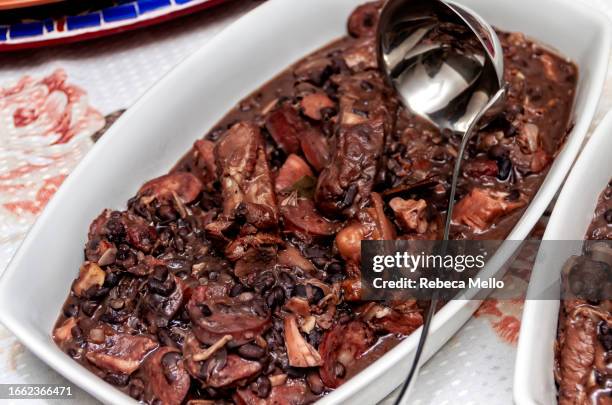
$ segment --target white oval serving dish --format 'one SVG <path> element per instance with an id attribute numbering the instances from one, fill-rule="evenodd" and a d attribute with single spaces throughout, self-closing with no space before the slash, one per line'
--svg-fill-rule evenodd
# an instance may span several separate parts
<path id="1" fill-rule="evenodd" d="M 58 349 L 50 338 L 50 332 L 82 259 L 82 249 L 90 222 L 106 207 L 122 207 L 143 182 L 167 171 L 185 151 L 243 97 L 259 87 L 295 61 L 344 34 L 347 17 L 360 0 L 270 0 L 236 22 L 187 59 L 155 86 L 122 116 L 67 179 L 32 229 L 0 281 L 0 320 L 35 354 L 56 370 L 103 402 L 118 404 L 133 404 L 133 400 L 83 368 Z M 526 237 L 557 191 L 577 154 L 596 110 L 605 78 L 610 48 L 610 25 L 603 16 L 570 0 L 465 0 L 461 2 L 481 14 L 487 21 L 503 29 L 523 32 L 557 49 L 580 65 L 580 79 L 575 108 L 575 125 L 539 192 L 508 239 L 522 240 Z M 352 403 L 369 404 L 382 399 L 402 381 L 407 373 L 418 338 L 416 332 L 372 365 L 318 402 L 322 404 Z M 454 334 L 478 307 L 479 301 L 452 301 L 435 316 L 425 356 L 429 357 Z"/>
<path id="2" fill-rule="evenodd" d="M 546 241 L 580 241 L 584 238 L 592 219 L 599 197 L 612 177 L 612 160 L 610 156 L 612 149 L 612 112 L 610 112 L 600 124 L 580 155 L 564 185 L 547 226 L 543 239 L 544 243 L 539 251 L 532 274 L 528 294 L 529 298 L 539 296 L 537 291 L 555 291 L 560 297 L 559 282 L 561 270 L 565 262 L 571 255 L 580 254 L 580 247 L 578 243 L 563 244 L 566 249 L 559 248 L 560 243 L 546 244 Z M 553 375 L 554 355 L 554 344 L 556 340 L 560 300 L 527 300 L 525 303 L 520 332 L 514 378 L 514 399 L 517 404 L 541 405 L 557 403 L 557 391 Z"/>

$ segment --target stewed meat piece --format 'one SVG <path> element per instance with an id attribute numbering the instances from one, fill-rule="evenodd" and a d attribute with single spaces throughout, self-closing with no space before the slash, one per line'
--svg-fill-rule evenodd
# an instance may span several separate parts
<path id="1" fill-rule="evenodd" d="M 338 387 L 342 383 L 346 377 L 347 373 L 357 360 L 361 356 L 371 347 L 374 342 L 374 333 L 367 325 L 360 321 L 353 321 L 344 325 L 336 325 L 329 331 L 325 335 L 321 344 L 321 354 L 324 363 L 320 370 L 321 377 L 325 385 L 334 388 Z"/>
<path id="2" fill-rule="evenodd" d="M 141 188 L 138 194 L 142 196 L 151 197 L 155 198 L 161 201 L 166 200 L 173 200 L 177 198 L 186 204 L 190 203 L 196 199 L 202 190 L 202 185 L 199 179 L 191 173 L 182 172 L 178 172 L 159 177 L 144 184 Z"/>
<path id="3" fill-rule="evenodd" d="M 299 117 L 297 111 L 289 105 L 285 104 L 270 113 L 267 119 L 266 128 L 278 146 L 286 153 L 295 153 L 299 151 L 300 147 L 300 137 L 307 127 L 305 122 Z"/>
<path id="4" fill-rule="evenodd" d="M 587 387 L 593 371 L 597 341 L 597 318 L 589 316 L 588 310 L 581 310 L 575 307 L 575 312 L 568 313 L 566 320 L 562 326 L 564 333 L 563 343 L 559 355 L 560 384 L 559 391 L 559 401 L 560 405 L 571 404 L 586 404 L 588 400 Z"/>
<path id="5" fill-rule="evenodd" d="M 513 193 L 486 190 L 479 188 L 474 188 L 471 192 L 457 203 L 453 212 L 453 222 L 463 224 L 477 231 L 483 231 L 491 227 L 498 218 L 526 205 L 527 201 L 519 192 Z"/>
<path id="6" fill-rule="evenodd" d="M 283 165 L 278 172 L 275 183 L 275 189 L 277 193 L 290 190 L 292 186 L 293 186 L 301 180 L 311 178 L 314 176 L 312 171 L 306 162 L 301 158 L 294 154 L 290 154 Z"/>
<path id="7" fill-rule="evenodd" d="M 186 308 L 193 324 L 193 332 L 201 342 L 212 345 L 225 336 L 231 337 L 227 344 L 235 347 L 253 341 L 257 336 L 261 336 L 270 326 L 270 315 L 260 297 L 253 296 L 245 297 L 231 297 L 221 288 L 212 288 L 208 286 L 199 286 L 193 292 L 191 299 L 187 304 Z"/>
<path id="8" fill-rule="evenodd" d="M 298 231 L 303 232 L 309 235 L 324 236 L 329 236 L 334 235 L 337 231 L 339 226 L 338 222 L 331 221 L 322 216 L 317 210 L 312 199 L 301 197 L 294 193 L 286 198 L 281 203 L 281 212 L 286 224 L 285 231 L 291 231 L 292 228 Z"/>
<path id="9" fill-rule="evenodd" d="M 350 35 L 357 37 L 371 36 L 375 35 L 375 31 L 379 17 L 380 12 L 384 3 L 383 1 L 375 1 L 366 3 L 356 8 L 354 12 L 351 15 L 348 22 L 348 31 Z"/>
<path id="10" fill-rule="evenodd" d="M 275 226 L 278 220 L 278 211 L 274 189 L 265 149 L 265 144 L 259 128 L 251 123 L 237 123 L 218 142 L 215 149 L 216 163 L 220 171 L 223 199 L 223 214 L 228 218 L 234 219 L 238 216 L 243 216 L 247 222 L 261 229 Z"/>
<path id="11" fill-rule="evenodd" d="M 142 373 L 142 377 L 150 383 L 146 387 L 146 394 L 145 398 L 150 402 L 159 401 L 163 404 L 172 405 L 177 405 L 181 404 L 187 395 L 191 384 L 189 376 L 183 364 L 183 359 L 179 350 L 167 347 L 162 347 L 149 356 L 143 366 Z"/>
<path id="12" fill-rule="evenodd" d="M 387 94 L 388 90 L 377 72 L 369 71 L 355 75 L 336 77 L 335 82 L 339 85 L 340 99 L 340 110 L 335 137 L 335 147 L 330 165 L 319 175 L 315 198 L 319 209 L 326 215 L 342 215 L 350 217 L 369 203 L 370 197 L 380 166 L 386 137 L 393 129 L 393 117 L 396 107 Z"/>
<path id="13" fill-rule="evenodd" d="M 156 342 L 150 338 L 143 336 L 135 336 L 127 334 L 118 334 L 106 327 L 92 329 L 94 333 L 90 333 L 88 337 L 88 351 L 86 355 L 87 360 L 104 370 L 124 374 L 131 374 L 139 368 L 144 359 L 147 354 L 158 346 Z M 102 338 L 95 336 L 98 333 L 102 334 Z M 107 331 L 112 334 L 106 335 Z"/>

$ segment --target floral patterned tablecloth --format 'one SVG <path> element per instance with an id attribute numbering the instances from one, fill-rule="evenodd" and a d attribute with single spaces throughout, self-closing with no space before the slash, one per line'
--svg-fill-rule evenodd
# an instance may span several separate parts
<path id="1" fill-rule="evenodd" d="M 86 43 L 0 55 L 0 273 L 4 270 L 31 225 L 65 178 L 114 120 L 154 83 L 185 57 L 197 49 L 221 29 L 255 6 L 257 2 L 248 0 L 236 2 L 156 27 Z M 411 402 L 417 404 L 506 404 L 512 402 L 512 375 L 523 302 L 497 302 L 490 299 L 462 329 L 424 367 Z M 0 383 L 66 383 L 64 379 L 27 351 L 10 333 L 0 326 Z M 595 123 L 612 107 L 612 74 L 611 70 Z M 581 0 L 607 13 L 612 19 L 612 4 L 605 0 Z M 77 404 L 97 403 L 89 395 L 75 388 Z M 384 403 L 393 402 L 391 396 Z"/>

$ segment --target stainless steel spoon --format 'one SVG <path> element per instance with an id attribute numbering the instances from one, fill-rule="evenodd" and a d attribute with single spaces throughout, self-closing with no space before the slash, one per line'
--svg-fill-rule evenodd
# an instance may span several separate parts
<path id="1" fill-rule="evenodd" d="M 485 124 L 503 108 L 505 93 L 503 77 L 503 54 L 501 44 L 493 28 L 474 12 L 455 3 L 439 0 L 388 0 L 381 13 L 377 34 L 379 65 L 399 94 L 405 105 L 412 113 L 428 121 L 444 135 L 460 137 L 460 144 L 452 176 L 442 252 L 446 250 L 449 236 L 457 182 L 465 149 L 476 127 Z M 420 359 L 439 297 L 434 293 L 428 309 L 413 364 L 395 404 L 401 403 L 405 393 L 410 392 L 420 368 Z"/>

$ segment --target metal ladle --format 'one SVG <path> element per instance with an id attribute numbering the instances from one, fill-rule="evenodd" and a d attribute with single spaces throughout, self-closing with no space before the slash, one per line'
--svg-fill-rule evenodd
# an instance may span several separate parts
<path id="1" fill-rule="evenodd" d="M 505 87 L 503 79 L 503 54 L 501 44 L 493 28 L 474 12 L 455 3 L 439 0 L 388 0 L 382 9 L 377 32 L 379 65 L 400 96 L 409 111 L 430 123 L 447 137 L 455 136 L 461 139 L 452 176 L 447 214 L 444 231 L 442 251 L 446 251 L 455 200 L 457 182 L 465 149 L 476 127 L 484 125 L 504 107 Z M 427 312 L 413 364 L 395 404 L 400 404 L 406 392 L 410 392 L 420 368 L 420 359 L 438 299 L 437 293 L 434 293 Z"/>

